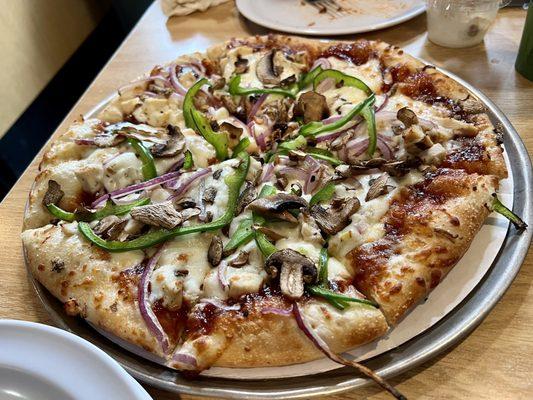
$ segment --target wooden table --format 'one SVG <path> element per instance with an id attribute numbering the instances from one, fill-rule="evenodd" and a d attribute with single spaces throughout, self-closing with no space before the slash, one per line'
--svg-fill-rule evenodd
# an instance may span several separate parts
<path id="1" fill-rule="evenodd" d="M 447 353 L 392 380 L 399 389 L 411 399 L 447 399 L 460 398 L 513 399 L 533 397 L 533 291 L 529 288 L 533 277 L 533 255 L 529 254 L 515 282 L 486 320 L 465 340 Z M 513 68 L 526 12 L 520 9 L 504 9 L 482 45 L 467 49 L 445 49 L 427 41 L 425 15 L 396 27 L 366 35 L 370 39 L 378 38 L 403 47 L 412 54 L 455 73 L 483 91 L 505 112 L 524 140 L 531 154 L 533 150 L 533 97 L 533 83 L 518 75 Z M 151 6 L 139 23 L 55 132 L 60 134 L 79 115 L 86 112 L 121 85 L 133 79 L 156 64 L 170 60 L 179 54 L 205 48 L 209 45 L 232 37 L 267 33 L 265 29 L 249 22 L 239 16 L 233 4 L 229 3 L 188 17 L 166 19 L 156 3 Z M 30 186 L 37 172 L 38 161 L 34 161 L 0 205 L 0 241 L 2 248 L 0 255 L 0 318 L 11 318 L 50 323 L 47 313 L 36 299 L 28 280 L 23 261 L 19 236 L 24 206 Z M 362 390 L 330 397 L 332 399 L 384 399 L 389 397 L 372 385 Z M 147 388 L 155 399 L 175 399 L 179 397 L 155 389 Z"/>

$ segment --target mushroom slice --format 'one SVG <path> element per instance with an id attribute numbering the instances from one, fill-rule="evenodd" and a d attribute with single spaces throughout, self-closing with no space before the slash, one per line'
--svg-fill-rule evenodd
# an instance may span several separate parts
<path id="1" fill-rule="evenodd" d="M 104 218 L 95 226 L 94 231 L 97 235 L 99 235 L 108 240 L 115 240 L 119 238 L 123 232 L 129 220 L 125 218 L 120 218 L 116 216 L 112 215 Z M 129 236 L 126 233 L 125 237 Z"/>
<path id="2" fill-rule="evenodd" d="M 304 93 L 300 96 L 296 105 L 294 109 L 294 115 L 303 117 L 305 123 L 316 121 L 320 121 L 328 116 L 329 110 L 327 105 L 326 98 L 322 95 L 313 91 L 309 91 Z"/>
<path id="3" fill-rule="evenodd" d="M 397 111 L 397 119 L 399 120 L 404 124 L 406 128 L 413 126 L 411 125 L 416 125 L 419 123 L 418 118 L 414 112 L 410 109 L 408 107 L 404 107 Z"/>
<path id="4" fill-rule="evenodd" d="M 235 70 L 233 71 L 237 74 L 243 74 L 247 72 L 248 70 L 248 60 L 239 56 L 238 57 L 234 64 L 235 66 Z"/>
<path id="5" fill-rule="evenodd" d="M 279 85 L 281 81 L 280 76 L 282 71 L 282 67 L 275 67 L 273 59 L 274 59 L 274 51 L 270 51 L 259 60 L 256 67 L 256 74 L 258 78 L 263 84 L 268 85 L 273 85 L 275 86 Z"/>
<path id="6" fill-rule="evenodd" d="M 247 181 L 245 189 L 243 190 L 239 196 L 235 215 L 237 215 L 241 214 L 245 207 L 249 204 L 257 197 L 257 193 L 255 188 L 252 183 Z"/>
<path id="7" fill-rule="evenodd" d="M 167 201 L 161 203 L 151 204 L 143 206 L 135 207 L 131 210 L 131 217 L 134 219 L 149 225 L 171 229 L 182 223 L 183 219 L 180 213 L 174 207 L 171 201 Z"/>
<path id="8" fill-rule="evenodd" d="M 386 194 L 389 193 L 393 186 L 387 184 L 389 176 L 388 174 L 384 173 L 374 180 L 372 181 L 366 196 L 365 201 L 369 201 Z"/>
<path id="9" fill-rule="evenodd" d="M 267 227 L 258 225 L 254 225 L 254 230 L 255 230 L 264 234 L 270 239 L 274 242 L 284 238 L 286 237 L 282 235 Z"/>
<path id="10" fill-rule="evenodd" d="M 43 198 L 42 203 L 45 207 L 52 204 L 57 205 L 60 201 L 64 195 L 64 193 L 61 189 L 61 186 L 54 180 L 48 180 L 48 187 L 46 192 Z"/>
<path id="11" fill-rule="evenodd" d="M 212 239 L 209 247 L 207 257 L 210 264 L 214 267 L 218 266 L 222 260 L 223 248 L 223 244 L 221 238 L 215 234 Z"/>
<path id="12" fill-rule="evenodd" d="M 185 138 L 181 132 L 179 128 L 169 124 L 167 128 L 170 136 L 168 140 L 165 144 L 154 144 L 150 149 L 151 154 L 157 157 L 173 157 L 181 153 L 185 148 L 186 143 Z"/>
<path id="13" fill-rule="evenodd" d="M 249 253 L 245 251 L 240 251 L 236 257 L 231 260 L 228 264 L 229 265 L 235 268 L 239 268 L 247 264 L 249 259 Z"/>
<path id="14" fill-rule="evenodd" d="M 287 210 L 305 208 L 309 205 L 306 200 L 299 196 L 282 193 L 278 193 L 267 197 L 256 199 L 247 206 L 250 210 L 266 216 L 282 219 L 291 222 L 296 222 L 297 220 L 293 215 L 287 212 Z"/>
<path id="15" fill-rule="evenodd" d="M 217 189 L 214 187 L 209 187 L 207 188 L 206 188 L 202 196 L 202 199 L 204 202 L 212 204 L 214 201 L 216 197 L 217 193 Z"/>
<path id="16" fill-rule="evenodd" d="M 329 235 L 333 235 L 339 232 L 347 226 L 350 222 L 350 218 L 360 207 L 360 203 L 358 199 L 354 197 L 346 200 L 341 207 L 325 209 L 325 208 L 319 205 L 315 205 L 310 208 L 309 213 L 315 220 L 321 231 Z"/>
<path id="17" fill-rule="evenodd" d="M 316 282 L 317 276 L 317 269 L 314 263 L 308 258 L 295 250 L 289 249 L 283 249 L 271 254 L 266 261 L 265 268 L 268 274 L 274 278 L 279 275 L 279 280 L 281 291 L 284 295 L 291 299 L 298 299 L 302 297 L 304 293 L 304 285 Z"/>

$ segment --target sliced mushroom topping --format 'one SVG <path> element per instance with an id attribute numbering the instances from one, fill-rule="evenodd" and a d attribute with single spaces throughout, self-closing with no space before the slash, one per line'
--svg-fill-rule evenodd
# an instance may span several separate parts
<path id="1" fill-rule="evenodd" d="M 470 97 L 467 98 L 467 99 L 460 101 L 459 100 L 459 104 L 465 114 L 478 114 L 486 111 L 486 109 L 484 105 L 480 102 L 474 98 Z"/>
<path id="2" fill-rule="evenodd" d="M 61 189 L 61 186 L 54 180 L 48 180 L 48 187 L 46 192 L 43 198 L 42 203 L 45 207 L 52 204 L 57 205 L 60 201 L 64 195 L 64 193 Z"/>
<path id="3" fill-rule="evenodd" d="M 269 228 L 262 226 L 256 225 L 258 226 L 254 226 L 254 230 L 255 230 L 264 234 L 271 240 L 275 242 L 286 237 L 282 235 Z"/>
<path id="4" fill-rule="evenodd" d="M 227 132 L 227 134 L 230 140 L 230 146 L 234 147 L 238 142 L 242 134 L 243 130 L 229 123 L 225 122 L 223 122 L 220 126 L 220 130 Z"/>
<path id="5" fill-rule="evenodd" d="M 400 177 L 408 173 L 411 169 L 415 169 L 419 167 L 422 161 L 417 157 L 410 157 L 405 160 L 389 162 L 383 165 L 382 169 L 386 172 L 391 176 Z"/>
<path id="6" fill-rule="evenodd" d="M 201 211 L 197 208 L 186 208 L 180 212 L 182 219 L 183 223 L 184 222 L 194 217 L 199 215 Z"/>
<path id="7" fill-rule="evenodd" d="M 218 266 L 221 262 L 223 251 L 223 244 L 221 238 L 215 234 L 212 239 L 209 247 L 207 257 L 210 264 L 214 267 Z"/>
<path id="8" fill-rule="evenodd" d="M 339 150 L 345 147 L 348 142 L 352 138 L 353 134 L 355 131 L 355 129 L 350 129 L 345 133 L 340 136 L 331 142 L 330 147 L 331 150 Z"/>
<path id="9" fill-rule="evenodd" d="M 349 170 L 353 176 L 353 174 L 357 174 L 357 171 L 363 171 L 371 169 L 379 168 L 386 164 L 388 161 L 382 158 L 375 158 L 368 160 L 357 160 L 352 163 L 351 162 L 349 166 Z"/>
<path id="10" fill-rule="evenodd" d="M 332 208 L 326 209 L 319 205 L 312 206 L 309 213 L 315 220 L 322 232 L 329 235 L 333 235 L 339 232 L 347 226 L 350 222 L 350 218 L 360 207 L 360 201 L 356 198 L 348 198 L 340 208 Z"/>
<path id="11" fill-rule="evenodd" d="M 299 196 L 282 193 L 279 193 L 274 195 L 257 199 L 252 202 L 248 205 L 249 209 L 260 214 L 292 222 L 297 222 L 297 219 L 286 210 L 293 210 L 307 207 L 308 205 L 307 201 Z"/>
<path id="12" fill-rule="evenodd" d="M 171 201 L 135 207 L 131 210 L 131 217 L 134 219 L 149 225 L 171 229 L 182 223 L 183 220 L 181 214 L 174 207 Z"/>
<path id="13" fill-rule="evenodd" d="M 216 197 L 217 193 L 217 189 L 214 187 L 207 187 L 203 193 L 202 198 L 202 199 L 204 202 L 212 204 L 214 201 Z"/>
<path id="14" fill-rule="evenodd" d="M 211 88 L 214 90 L 219 90 L 223 89 L 226 83 L 226 82 L 225 78 L 217 75 L 213 75 L 211 78 L 212 84 Z"/>
<path id="15" fill-rule="evenodd" d="M 281 291 L 283 294 L 291 299 L 298 299 L 302 297 L 304 293 L 304 285 L 315 283 L 317 278 L 317 269 L 315 265 L 311 260 L 295 250 L 289 249 L 283 249 L 276 252 L 269 256 L 265 264 L 265 268 L 268 274 L 275 279 L 279 274 L 279 280 Z"/>
<path id="16" fill-rule="evenodd" d="M 245 207 L 249 204 L 257 197 L 257 193 L 255 188 L 252 183 L 247 181 L 246 184 L 245 188 L 241 193 L 239 196 L 236 211 L 236 215 L 237 215 L 241 214 Z"/>
<path id="17" fill-rule="evenodd" d="M 238 57 L 234 64 L 235 66 L 235 70 L 233 71 L 237 74 L 243 74 L 247 72 L 248 70 L 248 60 L 239 56 Z"/>
<path id="18" fill-rule="evenodd" d="M 218 180 L 220 177 L 222 173 L 222 169 L 217 169 L 217 170 L 213 172 L 212 177 L 214 180 Z"/>
<path id="19" fill-rule="evenodd" d="M 272 85 L 276 86 L 280 84 L 280 76 L 283 70 L 281 66 L 276 67 L 274 64 L 274 51 L 270 51 L 270 52 L 262 57 L 258 62 L 256 68 L 256 74 L 258 78 L 263 84 L 268 85 Z"/>
<path id="20" fill-rule="evenodd" d="M 406 107 L 404 107 L 397 111 L 397 119 L 401 121 L 405 126 L 407 128 L 418 124 L 418 118 L 414 112 L 410 109 Z"/>
<path id="21" fill-rule="evenodd" d="M 94 232 L 105 239 L 110 240 L 115 240 L 119 238 L 123 232 L 125 227 L 128 223 L 128 219 L 124 218 L 120 218 L 116 216 L 112 215 L 104 218 L 94 227 Z"/>
<path id="22" fill-rule="evenodd" d="M 172 125 L 168 125 L 169 137 L 168 141 L 164 144 L 154 144 L 150 149 L 151 154 L 157 157 L 173 157 L 181 153 L 185 149 L 186 143 L 185 138 L 181 132 L 179 128 Z"/>
<path id="23" fill-rule="evenodd" d="M 192 198 L 185 197 L 185 198 L 180 199 L 176 204 L 176 205 L 178 208 L 178 209 L 182 210 L 190 208 L 195 208 L 197 204 L 196 203 Z"/>
<path id="24" fill-rule="evenodd" d="M 294 109 L 294 115 L 303 117 L 304 123 L 308 123 L 314 121 L 320 121 L 325 118 L 329 115 L 329 109 L 327 105 L 326 98 L 322 95 L 313 91 L 309 91 L 304 93 L 300 96 L 296 105 Z"/>
<path id="25" fill-rule="evenodd" d="M 233 267 L 238 268 L 239 268 L 247 264 L 249 259 L 249 253 L 245 251 L 240 251 L 236 257 L 231 260 L 228 264 Z"/>
<path id="26" fill-rule="evenodd" d="M 368 182 L 372 182 L 371 183 L 365 199 L 367 202 L 374 199 L 386 194 L 390 192 L 394 187 L 387 184 L 389 178 L 388 174 L 384 173 L 377 178 Z"/>
<path id="27" fill-rule="evenodd" d="M 105 217 L 101 220 L 98 223 L 93 229 L 94 232 L 98 235 L 102 235 L 107 232 L 110 228 L 122 220 L 118 217 L 114 215 L 110 215 L 110 216 Z"/>
<path id="28" fill-rule="evenodd" d="M 108 229 L 106 233 L 106 239 L 109 240 L 118 240 L 123 241 L 127 239 L 129 235 L 129 234 L 123 231 L 128 223 L 128 219 L 127 218 L 123 218 L 118 222 Z"/>

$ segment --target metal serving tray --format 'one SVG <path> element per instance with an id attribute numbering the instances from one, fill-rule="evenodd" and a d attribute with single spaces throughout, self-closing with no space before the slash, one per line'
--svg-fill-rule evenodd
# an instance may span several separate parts
<path id="1" fill-rule="evenodd" d="M 531 228 L 520 234 L 513 228 L 509 229 L 500 251 L 488 273 L 464 301 L 439 322 L 418 336 L 394 349 L 364 362 L 367 366 L 387 378 L 400 374 L 434 357 L 465 338 L 488 314 L 505 292 L 517 274 L 526 255 L 532 238 L 533 226 L 533 177 L 531 163 L 526 149 L 517 132 L 502 112 L 484 94 L 452 73 L 439 70 L 464 86 L 485 105 L 494 124 L 503 127 L 505 148 L 512 162 L 510 171 L 514 179 L 514 208 Z M 325 395 L 348 391 L 369 384 L 369 380 L 355 375 L 353 369 L 346 367 L 310 376 L 265 380 L 235 380 L 209 377 L 192 380 L 185 379 L 177 372 L 130 353 L 99 334 L 81 319 L 67 316 L 60 302 L 51 295 L 44 287 L 31 277 L 34 286 L 41 301 L 56 325 L 86 339 L 105 351 L 119 362 L 129 373 L 142 382 L 171 392 L 222 398 L 294 399 Z M 111 99 L 107 99 L 92 110 L 86 117 L 95 116 Z"/>

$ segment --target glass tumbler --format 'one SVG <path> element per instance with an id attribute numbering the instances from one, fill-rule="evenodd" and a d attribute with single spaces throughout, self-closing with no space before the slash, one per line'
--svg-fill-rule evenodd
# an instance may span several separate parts
<path id="1" fill-rule="evenodd" d="M 494 0 L 427 0 L 427 11 L 428 33 L 429 39 L 434 43 L 441 46 L 453 48 L 460 48 L 473 46 L 482 42 L 487 31 L 490 26 L 495 19 L 499 8 L 507 4 L 510 1 Z"/>

